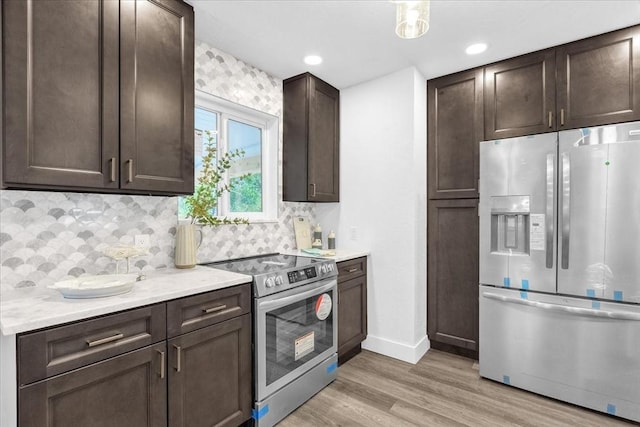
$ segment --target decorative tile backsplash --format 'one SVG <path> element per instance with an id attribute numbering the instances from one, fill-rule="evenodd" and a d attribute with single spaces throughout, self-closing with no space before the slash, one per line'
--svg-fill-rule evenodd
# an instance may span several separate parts
<path id="1" fill-rule="evenodd" d="M 130 272 L 154 270 L 173 266 L 175 228 L 177 224 L 177 197 L 137 196 L 31 191 L 1 190 L 0 196 L 0 285 L 2 289 L 31 286 L 45 286 L 59 280 L 90 274 L 116 273 L 116 262 L 103 253 L 106 248 L 118 245 L 132 245 L 136 234 L 148 234 L 150 238 L 150 254 L 130 259 Z M 196 88 L 237 103 L 282 117 L 282 81 L 202 42 L 197 41 L 195 63 Z M 280 202 L 278 222 L 203 228 L 203 241 L 198 251 L 198 262 L 204 262 L 279 251 L 295 248 L 292 217 L 305 216 L 315 223 L 315 208 L 313 204 Z M 117 261 L 119 272 L 126 272 L 126 260 Z M 280 175 L 279 182 L 279 196 L 281 200 L 282 188 Z"/>

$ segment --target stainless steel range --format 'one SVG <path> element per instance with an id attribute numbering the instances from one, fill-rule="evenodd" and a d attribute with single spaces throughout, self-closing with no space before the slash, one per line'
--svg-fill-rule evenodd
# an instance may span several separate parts
<path id="1" fill-rule="evenodd" d="M 298 407 L 337 377 L 337 308 L 335 304 L 337 296 L 337 268 L 334 260 L 276 254 L 261 256 L 208 264 L 208 266 L 253 276 L 254 292 L 254 404 L 253 417 L 257 426 L 272 426 Z"/>

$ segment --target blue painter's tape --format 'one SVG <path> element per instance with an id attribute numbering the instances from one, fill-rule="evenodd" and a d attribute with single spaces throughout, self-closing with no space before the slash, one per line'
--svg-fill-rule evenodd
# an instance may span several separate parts
<path id="1" fill-rule="evenodd" d="M 510 377 L 507 375 L 503 375 L 503 383 L 507 385 L 510 385 Z"/>
<path id="2" fill-rule="evenodd" d="M 259 410 L 253 409 L 252 413 L 252 417 L 255 421 L 259 420 L 266 415 L 269 411 L 269 405 L 267 404 Z"/>
<path id="3" fill-rule="evenodd" d="M 593 289 L 587 289 L 586 291 L 586 295 L 589 297 L 594 298 L 596 297 L 595 290 Z"/>
<path id="4" fill-rule="evenodd" d="M 522 289 L 527 290 L 529 289 L 529 281 L 527 279 L 523 279 L 522 282 Z"/>
<path id="5" fill-rule="evenodd" d="M 337 362 L 335 362 L 327 366 L 326 371 L 329 374 L 333 372 L 337 369 Z"/>
<path id="6" fill-rule="evenodd" d="M 599 301 L 592 301 L 592 308 L 595 309 L 600 309 L 601 307 L 601 305 Z"/>
<path id="7" fill-rule="evenodd" d="M 612 404 L 607 404 L 607 410 L 606 412 L 611 415 L 615 415 L 616 413 L 616 406 Z"/>
<path id="8" fill-rule="evenodd" d="M 523 291 L 521 291 L 520 294 L 521 298 L 524 299 L 528 299 L 528 295 L 527 292 Z"/>
<path id="9" fill-rule="evenodd" d="M 510 278 L 508 277 L 504 277 L 503 280 L 503 286 L 508 288 L 509 286 L 510 288 Z"/>
<path id="10" fill-rule="evenodd" d="M 615 301 L 622 301 L 623 299 L 623 292 L 621 291 L 614 291 L 613 296 Z"/>

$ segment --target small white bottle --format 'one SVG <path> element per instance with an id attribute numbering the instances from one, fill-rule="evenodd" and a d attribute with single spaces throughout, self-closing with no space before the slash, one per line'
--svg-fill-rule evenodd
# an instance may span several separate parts
<path id="1" fill-rule="evenodd" d="M 314 230 L 313 237 L 314 240 L 318 240 L 322 241 L 322 232 L 320 224 L 318 223 L 315 228 Z"/>
<path id="2" fill-rule="evenodd" d="M 333 230 L 328 234 L 328 249 L 335 249 L 335 234 Z"/>

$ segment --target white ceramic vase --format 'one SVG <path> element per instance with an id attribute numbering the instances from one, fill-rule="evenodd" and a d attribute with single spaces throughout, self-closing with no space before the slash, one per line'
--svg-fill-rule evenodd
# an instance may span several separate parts
<path id="1" fill-rule="evenodd" d="M 179 224 L 176 231 L 175 252 L 175 264 L 176 268 L 186 269 L 195 267 L 196 263 L 196 252 L 202 240 L 201 230 L 197 230 L 194 224 L 187 223 L 183 224 Z M 196 232 L 200 233 L 200 240 L 198 243 L 196 237 Z"/>

